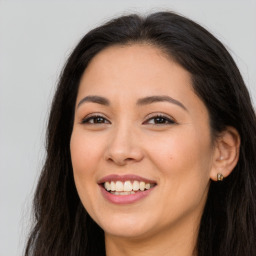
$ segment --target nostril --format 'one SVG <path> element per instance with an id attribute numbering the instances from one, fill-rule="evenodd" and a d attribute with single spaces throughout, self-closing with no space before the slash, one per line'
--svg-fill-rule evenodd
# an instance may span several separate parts
<path id="1" fill-rule="evenodd" d="M 106 160 L 110 161 L 108 162 L 112 162 L 120 166 L 123 166 L 127 164 L 127 162 L 130 162 L 134 160 L 131 158 L 125 158 L 127 159 L 120 158 L 114 157 L 116 158 L 110 157 Z"/>
<path id="2" fill-rule="evenodd" d="M 125 139 L 123 138 L 127 136 L 121 136 L 120 134 L 116 134 L 115 138 L 111 141 L 109 143 L 107 146 L 105 153 L 105 158 L 108 162 L 112 162 L 117 164 L 121 166 L 132 162 L 137 162 L 143 159 L 144 154 L 142 148 L 130 137 Z"/>
<path id="3" fill-rule="evenodd" d="M 124 160 L 126 161 L 133 161 L 135 159 L 131 158 L 127 158 L 127 159 Z"/>

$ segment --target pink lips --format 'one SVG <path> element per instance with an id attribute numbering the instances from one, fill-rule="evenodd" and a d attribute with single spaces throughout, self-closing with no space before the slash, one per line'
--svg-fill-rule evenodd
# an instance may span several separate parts
<path id="1" fill-rule="evenodd" d="M 123 176 L 117 175 L 108 175 L 99 180 L 98 183 L 102 194 L 104 198 L 108 200 L 110 202 L 116 204 L 130 204 L 138 201 L 146 197 L 152 192 L 155 187 L 155 186 L 147 190 L 143 191 L 138 191 L 134 194 L 124 195 L 115 195 L 105 190 L 105 188 L 101 185 L 105 182 L 109 181 L 119 181 L 123 182 L 128 180 L 132 182 L 133 181 L 143 181 L 146 183 L 156 184 L 156 182 L 136 175 L 121 175 Z"/>

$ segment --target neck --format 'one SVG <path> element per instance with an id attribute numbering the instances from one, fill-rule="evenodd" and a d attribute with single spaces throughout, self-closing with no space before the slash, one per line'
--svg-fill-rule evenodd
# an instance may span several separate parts
<path id="1" fill-rule="evenodd" d="M 144 255 L 151 256 L 159 255 L 164 256 L 196 256 L 195 250 L 198 233 L 198 228 L 199 222 L 190 222 L 182 223 L 185 225 L 180 225 L 180 223 L 177 223 L 176 227 L 170 227 L 156 235 L 132 238 L 123 237 L 110 235 L 111 234 L 105 234 L 106 254 L 108 256 L 146 256 Z M 192 223 L 194 225 L 187 225 Z"/>

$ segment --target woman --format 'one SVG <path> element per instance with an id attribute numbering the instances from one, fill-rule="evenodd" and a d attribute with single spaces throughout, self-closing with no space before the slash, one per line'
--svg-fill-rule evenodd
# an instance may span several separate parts
<path id="1" fill-rule="evenodd" d="M 53 102 L 48 127 L 47 156 L 34 199 L 35 225 L 28 242 L 25 255 L 206 255 L 237 255 L 241 256 L 256 255 L 255 237 L 256 229 L 256 183 L 255 176 L 256 158 L 256 121 L 249 95 L 242 78 L 232 58 L 221 43 L 201 26 L 186 18 L 170 12 L 162 12 L 143 17 L 136 15 L 123 16 L 91 31 L 82 39 L 69 58 L 63 72 Z"/>

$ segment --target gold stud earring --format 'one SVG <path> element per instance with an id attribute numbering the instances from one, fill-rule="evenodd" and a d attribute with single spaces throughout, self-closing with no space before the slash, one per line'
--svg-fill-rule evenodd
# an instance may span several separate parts
<path id="1" fill-rule="evenodd" d="M 218 173 L 217 176 L 217 181 L 223 181 L 224 177 L 221 173 Z"/>

